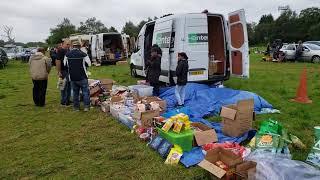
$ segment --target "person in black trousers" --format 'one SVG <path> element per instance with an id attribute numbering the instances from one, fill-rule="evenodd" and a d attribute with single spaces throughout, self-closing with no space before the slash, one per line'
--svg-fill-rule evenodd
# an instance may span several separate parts
<path id="1" fill-rule="evenodd" d="M 42 48 L 38 48 L 37 52 L 35 54 L 31 56 L 29 60 L 30 72 L 32 78 L 33 84 L 33 100 L 36 106 L 42 107 L 45 106 L 45 101 L 47 86 L 48 80 L 48 76 L 50 72 L 51 68 L 51 59 L 47 57 L 44 54 L 46 49 Z"/>
<path id="2" fill-rule="evenodd" d="M 158 48 L 153 47 L 151 50 L 151 59 L 148 63 L 148 68 L 147 79 L 151 86 L 153 86 L 153 95 L 155 96 L 159 96 L 159 85 L 160 87 L 159 79 L 161 71 L 161 56 L 159 53 L 159 52 Z"/>

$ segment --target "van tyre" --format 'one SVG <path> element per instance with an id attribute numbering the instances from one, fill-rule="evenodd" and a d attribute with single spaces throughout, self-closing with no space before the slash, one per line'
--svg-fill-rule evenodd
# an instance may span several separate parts
<path id="1" fill-rule="evenodd" d="M 320 62 L 320 56 L 313 56 L 312 59 L 312 63 L 316 63 L 319 64 Z"/>
<path id="2" fill-rule="evenodd" d="M 133 64 L 131 64 L 130 68 L 130 72 L 132 77 L 137 77 L 137 73 L 135 68 Z"/>

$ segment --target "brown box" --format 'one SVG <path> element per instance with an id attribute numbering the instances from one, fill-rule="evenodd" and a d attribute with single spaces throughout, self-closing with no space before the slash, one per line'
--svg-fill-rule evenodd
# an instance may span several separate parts
<path id="1" fill-rule="evenodd" d="M 149 104 L 149 103 L 154 102 L 158 103 L 160 107 L 162 110 L 161 112 L 165 112 L 167 108 L 167 106 L 166 101 L 159 98 L 160 97 L 153 96 L 149 96 L 151 97 L 141 97 L 140 100 L 141 101 L 145 102 Z"/>
<path id="2" fill-rule="evenodd" d="M 94 86 L 96 87 L 90 88 L 90 96 L 93 96 L 99 93 L 100 91 L 100 87 L 98 86 Z"/>
<path id="3" fill-rule="evenodd" d="M 110 100 L 111 104 L 121 102 L 123 101 L 123 98 L 120 96 L 112 96 Z"/>
<path id="4" fill-rule="evenodd" d="M 236 171 L 237 179 L 244 180 L 248 179 L 250 173 L 251 174 L 255 174 L 256 170 L 256 167 L 257 163 L 252 161 L 246 161 L 236 166 Z"/>
<path id="5" fill-rule="evenodd" d="M 213 129 L 209 127 L 204 124 L 200 123 L 191 123 L 191 126 L 197 128 L 201 130 L 195 130 L 194 133 L 194 146 L 201 146 L 210 143 L 217 142 L 218 140 L 217 135 L 214 129 Z"/>
<path id="6" fill-rule="evenodd" d="M 237 165 L 243 162 L 243 159 L 239 156 L 235 154 L 231 151 L 220 147 L 217 147 L 217 148 L 207 151 L 207 153 L 204 160 L 197 165 L 208 171 L 212 174 L 221 179 L 221 178 L 226 177 L 230 177 L 234 176 L 235 170 Z M 218 161 L 222 161 L 225 165 L 229 166 L 227 170 L 222 169 L 214 164 Z"/>
<path id="7" fill-rule="evenodd" d="M 101 86 L 105 88 L 107 90 L 112 90 L 112 88 L 114 81 L 111 79 L 101 79 L 100 82 L 101 82 Z"/>
<path id="8" fill-rule="evenodd" d="M 231 105 L 224 107 L 222 107 L 220 115 L 223 118 L 222 123 L 222 130 L 224 134 L 229 136 L 236 137 L 243 135 L 245 132 L 249 131 L 252 127 L 252 122 L 254 118 L 254 102 L 253 98 L 248 100 L 244 100 L 238 101 L 237 105 Z"/>
<path id="9" fill-rule="evenodd" d="M 160 116 L 160 112 L 158 111 L 152 110 L 148 110 L 150 111 L 140 112 L 135 112 L 133 116 L 133 117 L 138 123 L 140 120 L 141 124 L 138 124 L 142 127 L 152 127 L 153 125 L 153 118 L 156 117 Z"/>

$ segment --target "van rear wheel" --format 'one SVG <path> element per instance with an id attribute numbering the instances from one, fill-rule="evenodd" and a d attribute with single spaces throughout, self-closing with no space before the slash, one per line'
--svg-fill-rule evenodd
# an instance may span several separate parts
<path id="1" fill-rule="evenodd" d="M 133 64 L 131 64 L 130 68 L 131 76 L 133 77 L 137 77 L 137 73 L 135 68 Z"/>

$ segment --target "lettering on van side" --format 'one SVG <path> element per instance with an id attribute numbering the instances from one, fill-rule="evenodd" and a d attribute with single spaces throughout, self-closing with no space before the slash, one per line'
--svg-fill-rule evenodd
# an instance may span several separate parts
<path id="1" fill-rule="evenodd" d="M 163 33 L 158 33 L 156 36 L 156 44 L 159 45 L 160 48 L 173 48 L 174 44 L 174 39 L 175 33 L 173 32 L 165 32 Z"/>
<path id="2" fill-rule="evenodd" d="M 195 43 L 208 42 L 208 34 L 206 33 L 192 33 L 188 34 L 188 42 L 191 43 Z"/>

